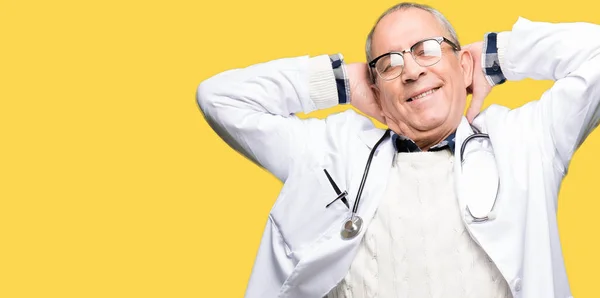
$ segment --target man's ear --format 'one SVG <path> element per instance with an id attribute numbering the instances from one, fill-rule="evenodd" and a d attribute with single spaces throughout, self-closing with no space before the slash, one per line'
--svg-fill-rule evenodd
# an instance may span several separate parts
<path id="1" fill-rule="evenodd" d="M 377 105 L 382 112 L 382 101 L 381 99 L 382 93 L 377 83 L 372 83 L 370 86 L 370 88 L 374 96 L 374 99 Z"/>
<path id="2" fill-rule="evenodd" d="M 381 108 L 381 104 L 380 97 L 381 93 L 379 88 L 376 83 L 371 83 L 370 86 L 371 91 L 373 92 L 374 98 L 380 108 Z"/>
<path id="3" fill-rule="evenodd" d="M 459 56 L 459 62 L 463 73 L 463 77 L 464 83 L 467 88 L 471 86 L 472 85 L 474 65 L 473 66 L 474 60 L 470 51 L 464 49 L 460 51 Z"/>
<path id="4" fill-rule="evenodd" d="M 381 97 L 382 95 L 381 91 L 375 82 L 370 84 L 370 88 L 373 94 L 374 98 L 375 101 L 378 107 L 381 114 L 380 115 L 381 119 L 377 119 L 384 124 L 386 124 L 386 118 L 384 113 L 383 110 Z"/>

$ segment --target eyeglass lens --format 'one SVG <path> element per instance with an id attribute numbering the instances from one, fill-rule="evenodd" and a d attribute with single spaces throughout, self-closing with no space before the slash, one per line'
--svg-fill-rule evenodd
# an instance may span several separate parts
<path id="1" fill-rule="evenodd" d="M 411 49 L 411 54 L 416 63 L 423 67 L 430 66 L 438 62 L 441 58 L 441 45 L 435 40 L 424 40 L 414 45 Z M 391 53 L 390 54 L 379 59 L 375 64 L 375 68 L 380 77 L 387 80 L 393 79 L 397 77 L 401 74 L 405 64 L 405 59 L 401 53 Z"/>

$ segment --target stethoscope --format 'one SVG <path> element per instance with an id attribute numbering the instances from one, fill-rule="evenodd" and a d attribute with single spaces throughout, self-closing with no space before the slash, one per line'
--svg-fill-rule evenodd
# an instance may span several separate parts
<path id="1" fill-rule="evenodd" d="M 350 216 L 342 223 L 341 234 L 342 239 L 347 240 L 353 239 L 355 237 L 360 233 L 363 225 L 363 220 L 357 213 L 361 197 L 368 175 L 368 174 L 373 157 L 379 145 L 391 134 L 391 130 L 387 129 L 384 134 L 373 147 L 369 155 L 362 178 Z M 497 189 L 492 206 L 486 215 L 481 216 L 473 214 L 467 203 L 466 209 L 473 222 L 483 222 L 494 218 L 494 208 L 496 204 L 497 194 Z M 473 139 L 484 138 L 489 140 L 489 135 L 481 132 L 472 126 L 475 133 L 470 135 L 463 141 L 460 152 L 461 165 L 465 163 L 464 154 L 467 143 Z M 325 171 L 328 178 L 338 196 L 330 203 L 325 207 L 328 207 L 336 201 L 340 199 L 348 206 L 349 206 L 346 199 L 347 191 L 341 192 L 328 173 Z"/>
<path id="2" fill-rule="evenodd" d="M 467 221 L 472 222 L 477 222 L 477 223 L 495 219 L 495 209 L 500 182 L 499 176 L 494 180 L 488 180 L 488 182 L 496 183 L 496 185 L 491 187 L 483 188 L 483 190 L 490 190 L 494 192 L 493 198 L 494 196 L 493 202 L 489 211 L 486 210 L 484 215 L 477 215 L 472 212 L 468 204 L 466 204 L 466 210 L 470 217 Z M 474 133 L 465 138 L 462 144 L 460 152 L 461 168 L 464 174 L 464 168 L 465 161 L 464 156 L 464 152 L 468 142 L 474 139 L 486 139 L 490 140 L 489 135 L 485 133 L 481 133 L 475 126 L 471 126 L 474 131 Z M 477 169 L 490 171 L 492 175 L 498 176 L 495 163 L 495 159 L 491 158 L 492 159 L 477 160 L 478 165 Z M 474 173 L 475 177 L 482 177 L 481 172 Z M 492 153 L 489 151 L 478 151 L 481 153 Z"/>

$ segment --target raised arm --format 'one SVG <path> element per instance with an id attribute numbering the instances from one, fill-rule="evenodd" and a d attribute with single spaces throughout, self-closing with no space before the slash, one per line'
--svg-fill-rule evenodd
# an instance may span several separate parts
<path id="1" fill-rule="evenodd" d="M 554 85 L 542 95 L 538 103 L 538 110 L 541 115 L 543 132 L 550 136 L 558 166 L 565 172 L 575 151 L 598 124 L 599 118 L 598 108 L 600 101 L 600 25 L 580 22 L 576 23 L 557 23 L 533 22 L 520 18 L 511 32 L 501 33 L 498 37 L 498 56 L 502 72 L 508 81 L 513 81 L 529 78 L 541 80 L 555 80 Z"/>
<path id="2" fill-rule="evenodd" d="M 351 111 L 326 120 L 312 119 L 300 119 L 295 114 L 299 112 L 307 113 L 341 104 L 350 103 L 350 76 L 355 86 L 362 86 L 359 74 L 354 74 L 356 67 L 345 65 L 341 54 L 310 57 L 306 56 L 274 60 L 240 69 L 229 70 L 209 78 L 200 84 L 197 91 L 197 101 L 209 124 L 223 140 L 240 153 L 272 173 L 282 181 L 286 180 L 291 167 L 299 163 L 306 163 L 321 157 L 325 143 L 331 143 L 331 135 L 343 134 L 358 125 L 371 124 L 367 119 Z M 353 95 L 356 102 L 362 102 L 361 97 L 367 96 L 363 89 Z"/>
<path id="3" fill-rule="evenodd" d="M 575 151 L 598 124 L 600 114 L 598 110 L 600 99 L 600 25 L 580 22 L 574 23 L 560 23 L 534 22 L 520 17 L 511 31 L 486 34 L 483 45 L 479 47 L 479 53 L 483 51 L 481 58 L 481 68 L 486 75 L 487 82 L 492 85 L 529 78 L 539 80 L 551 80 L 555 82 L 550 89 L 544 92 L 540 98 L 510 112 L 514 120 L 534 126 L 532 137 L 538 139 L 542 149 L 547 151 L 557 169 L 564 174 Z M 484 92 L 478 97 L 481 101 L 486 91 L 483 87 Z"/>
<path id="4" fill-rule="evenodd" d="M 323 129 L 324 123 L 318 120 L 301 120 L 293 114 L 301 112 L 307 113 L 317 109 L 330 107 L 338 103 L 338 95 L 330 58 L 324 55 L 312 58 L 306 57 L 287 58 L 254 65 L 241 69 L 228 70 L 203 81 L 199 86 L 197 92 L 197 101 L 208 123 L 222 139 L 234 149 L 275 175 L 282 181 L 286 179 L 290 167 L 297 159 L 308 158 L 306 147 L 311 135 L 319 135 L 318 131 Z"/>

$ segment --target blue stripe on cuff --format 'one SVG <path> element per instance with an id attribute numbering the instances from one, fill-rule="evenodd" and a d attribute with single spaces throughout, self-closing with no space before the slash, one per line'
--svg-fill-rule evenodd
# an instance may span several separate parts
<path id="1" fill-rule="evenodd" d="M 346 88 L 345 79 L 336 79 L 336 83 L 338 96 L 338 100 L 339 104 L 344 104 L 348 102 L 348 100 L 346 92 Z"/>
<path id="2" fill-rule="evenodd" d="M 349 84 L 344 63 L 342 54 L 338 54 L 330 55 L 331 63 L 332 68 L 336 82 L 336 85 L 338 97 L 338 104 L 344 104 L 349 103 L 350 99 L 350 91 Z"/>
<path id="3" fill-rule="evenodd" d="M 497 38 L 496 40 L 497 34 L 493 32 L 487 35 L 487 43 L 486 54 L 495 53 L 497 53 Z"/>
<path id="4" fill-rule="evenodd" d="M 485 41 L 485 66 L 484 72 L 491 80 L 494 85 L 505 83 L 506 79 L 502 72 L 500 65 L 498 54 L 497 41 L 497 33 L 492 32 L 485 35 Z"/>
<path id="5" fill-rule="evenodd" d="M 342 61 L 340 60 L 333 60 L 332 63 L 332 68 L 334 68 L 335 69 L 340 67 L 342 63 Z"/>

